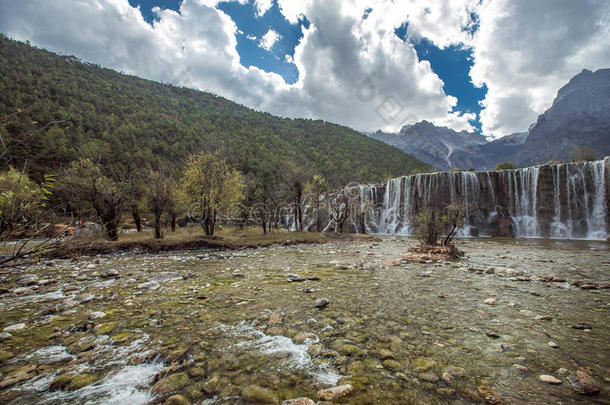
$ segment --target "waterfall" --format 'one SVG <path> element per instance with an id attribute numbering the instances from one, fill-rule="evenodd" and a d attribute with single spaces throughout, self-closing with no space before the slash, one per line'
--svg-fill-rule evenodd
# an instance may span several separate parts
<path id="1" fill-rule="evenodd" d="M 572 238 L 605 240 L 608 236 L 609 223 L 607 187 L 610 158 L 603 161 L 545 165 L 521 169 L 486 172 L 461 171 L 425 173 L 391 179 L 383 184 L 361 185 L 358 191 L 360 212 L 366 211 L 365 230 L 370 233 L 391 234 L 412 234 L 418 213 L 435 205 L 462 204 L 468 209 L 467 223 L 460 235 Z"/>

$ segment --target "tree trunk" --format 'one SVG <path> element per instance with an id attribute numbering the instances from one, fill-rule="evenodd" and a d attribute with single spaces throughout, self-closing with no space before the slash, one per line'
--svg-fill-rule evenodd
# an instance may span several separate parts
<path id="1" fill-rule="evenodd" d="M 171 230 L 172 232 L 176 232 L 176 227 L 177 217 L 176 213 L 172 212 L 170 215 L 170 222 Z"/>
<path id="2" fill-rule="evenodd" d="M 154 216 L 154 238 L 157 239 L 162 239 L 161 227 L 160 220 L 161 214 L 155 211 Z"/>
<path id="3" fill-rule="evenodd" d="M 137 232 L 141 232 L 142 228 L 141 219 L 138 206 L 136 204 L 132 204 L 131 206 L 132 216 L 133 217 Z"/>

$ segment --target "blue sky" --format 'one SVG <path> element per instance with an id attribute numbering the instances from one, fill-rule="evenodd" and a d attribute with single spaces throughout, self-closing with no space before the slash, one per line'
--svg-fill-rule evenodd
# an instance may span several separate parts
<path id="1" fill-rule="evenodd" d="M 254 1 L 250 0 L 246 5 L 235 2 L 221 2 L 218 7 L 232 18 L 238 29 L 237 46 L 241 64 L 246 67 L 255 66 L 268 72 L 273 72 L 281 75 L 286 83 L 293 84 L 298 80 L 298 69 L 290 59 L 294 55 L 294 51 L 302 36 L 302 26 L 308 27 L 308 21 L 304 18 L 296 24 L 291 24 L 280 11 L 275 0 L 271 8 L 262 16 L 257 16 Z M 414 44 L 419 59 L 429 61 L 434 72 L 443 80 L 445 93 L 456 97 L 458 102 L 453 111 L 475 113 L 478 117 L 481 110 L 479 102 L 484 99 L 487 89 L 475 87 L 470 80 L 469 71 L 473 63 L 471 49 L 455 46 L 450 46 L 444 49 L 440 49 L 427 39 L 423 38 Z M 147 22 L 152 23 L 155 18 L 152 8 L 157 7 L 179 11 L 181 0 L 128 0 L 132 6 L 139 5 L 141 13 Z M 270 29 L 278 33 L 278 39 L 268 51 L 261 46 L 261 39 Z M 395 31 L 401 39 L 406 40 L 407 22 Z M 481 131 L 481 124 L 478 119 L 470 122 L 477 131 Z M 366 18 L 371 9 L 364 10 L 363 18 Z M 477 30 L 477 24 L 470 29 Z"/>

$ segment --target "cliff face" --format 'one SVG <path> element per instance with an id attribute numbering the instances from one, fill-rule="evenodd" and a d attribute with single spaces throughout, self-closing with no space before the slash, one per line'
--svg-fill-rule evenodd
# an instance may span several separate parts
<path id="1" fill-rule="evenodd" d="M 514 170 L 490 171 L 455 171 L 419 174 L 391 179 L 383 184 L 365 185 L 343 191 L 351 200 L 350 206 L 352 222 L 348 222 L 350 231 L 389 234 L 413 234 L 417 216 L 422 210 L 450 204 L 462 204 L 467 212 L 467 223 L 462 236 L 477 236 L 579 238 L 606 240 L 610 234 L 610 157 L 602 161 L 546 165 Z M 322 221 L 328 223 L 327 229 L 333 229 L 332 221 L 327 218 Z"/>
<path id="2" fill-rule="evenodd" d="M 521 165 L 539 164 L 551 160 L 569 160 L 568 152 L 581 145 L 590 146 L 602 156 L 610 153 L 610 69 L 601 69 L 595 72 L 585 70 L 570 80 L 571 81 L 559 90 L 551 108 L 538 117 L 536 124 L 530 128 L 529 133 L 517 162 Z"/>

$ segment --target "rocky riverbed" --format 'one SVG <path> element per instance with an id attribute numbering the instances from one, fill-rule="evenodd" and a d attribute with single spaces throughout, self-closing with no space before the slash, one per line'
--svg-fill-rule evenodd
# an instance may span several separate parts
<path id="1" fill-rule="evenodd" d="M 387 236 L 378 242 L 340 241 L 324 244 L 229 251 L 204 251 L 163 254 L 123 254 L 41 262 L 37 265 L 7 269 L 0 274 L 0 403 L 78 404 L 82 403 L 143 404 L 276 404 L 301 397 L 289 403 L 412 404 L 490 404 L 610 403 L 610 283 L 610 256 L 606 242 L 473 239 L 458 241 L 466 255 L 462 260 L 424 263 L 403 263 L 393 260 L 416 242 Z"/>

